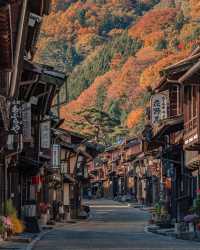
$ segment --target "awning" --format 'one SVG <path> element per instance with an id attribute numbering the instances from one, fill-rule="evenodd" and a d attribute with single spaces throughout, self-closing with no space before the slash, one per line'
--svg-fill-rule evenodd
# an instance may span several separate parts
<path id="1" fill-rule="evenodd" d="M 153 140 L 154 139 L 159 138 L 164 135 L 167 135 L 171 133 L 176 132 L 183 129 L 183 124 L 184 122 L 182 114 L 181 116 L 175 117 L 170 119 L 166 119 L 160 127 L 159 125 L 159 127 L 155 132 Z"/>
<path id="2" fill-rule="evenodd" d="M 63 182 L 66 183 L 74 183 L 77 181 L 75 179 L 68 174 L 64 174 L 63 178 Z"/>
<path id="3" fill-rule="evenodd" d="M 179 80 L 180 83 L 183 83 L 189 79 L 195 75 L 193 74 L 199 73 L 200 69 L 200 61 L 198 61 L 195 65 L 188 70 Z"/>
<path id="4" fill-rule="evenodd" d="M 28 174 L 29 176 L 33 176 L 37 174 L 39 171 L 39 170 L 43 165 L 43 163 L 39 161 L 33 160 L 29 158 L 25 157 L 20 157 L 20 158 L 17 164 L 18 169 L 24 173 Z"/>
<path id="5" fill-rule="evenodd" d="M 34 0 L 30 1 L 30 7 L 31 11 L 37 14 L 42 16 L 44 15 L 48 15 L 50 11 L 50 2 L 52 1 L 48 0 Z"/>
<path id="6" fill-rule="evenodd" d="M 25 70 L 39 74 L 42 74 L 42 68 L 38 65 L 27 60 L 24 60 L 24 68 Z"/>

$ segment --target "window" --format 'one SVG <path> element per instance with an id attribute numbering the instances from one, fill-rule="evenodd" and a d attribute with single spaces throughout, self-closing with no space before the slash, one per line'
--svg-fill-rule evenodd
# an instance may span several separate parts
<path id="1" fill-rule="evenodd" d="M 175 116 L 179 114 L 179 90 L 177 86 L 175 86 L 171 88 L 170 91 L 170 115 L 171 117 Z"/>
<path id="2" fill-rule="evenodd" d="M 185 119 L 186 122 L 191 120 L 195 118 L 196 118 L 197 114 L 197 103 L 198 99 L 197 98 L 197 94 L 199 90 L 199 87 L 195 86 L 186 86 L 184 89 L 184 99 L 185 107 L 184 111 Z"/>

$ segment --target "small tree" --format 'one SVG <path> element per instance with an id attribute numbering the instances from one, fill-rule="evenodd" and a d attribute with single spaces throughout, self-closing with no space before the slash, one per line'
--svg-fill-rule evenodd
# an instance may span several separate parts
<path id="1" fill-rule="evenodd" d="M 182 11 L 180 12 L 179 13 L 176 18 L 175 24 L 175 28 L 180 31 L 183 26 L 185 23 L 186 22 L 183 12 Z"/>
<path id="2" fill-rule="evenodd" d="M 156 44 L 155 49 L 159 51 L 167 48 L 167 40 L 163 39 L 161 40 Z"/>
<path id="3" fill-rule="evenodd" d="M 110 116 L 109 114 L 103 111 L 96 108 L 88 108 L 76 113 L 76 114 L 80 115 L 83 119 L 82 121 L 78 122 L 74 122 L 74 126 L 75 126 L 86 133 L 89 136 L 95 140 L 96 142 L 105 144 L 106 145 L 110 145 L 112 141 L 112 136 L 117 130 L 117 128 L 120 128 L 120 120 Z"/>

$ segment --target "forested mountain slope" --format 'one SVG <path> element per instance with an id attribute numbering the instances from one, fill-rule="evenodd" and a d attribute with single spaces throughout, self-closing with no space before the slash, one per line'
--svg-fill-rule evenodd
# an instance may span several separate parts
<path id="1" fill-rule="evenodd" d="M 143 125 L 144 111 L 151 94 L 151 88 L 155 86 L 159 80 L 159 72 L 162 68 L 183 58 L 198 44 L 200 33 L 200 0 L 194 0 L 77 0 L 53 0 L 52 13 L 45 19 L 36 57 L 36 62 L 50 64 L 67 73 L 68 77 L 67 82 L 70 102 L 61 108 L 61 114 L 66 120 L 65 127 L 90 134 L 101 135 L 105 139 L 107 134 L 109 139 L 126 134 L 134 135 L 141 131 Z M 99 120 L 103 120 L 102 124 L 98 126 Z"/>

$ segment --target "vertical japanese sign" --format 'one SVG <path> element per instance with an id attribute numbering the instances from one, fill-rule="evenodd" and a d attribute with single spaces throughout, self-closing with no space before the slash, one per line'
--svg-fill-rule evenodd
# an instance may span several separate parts
<path id="1" fill-rule="evenodd" d="M 61 162 L 61 174 L 67 174 L 67 168 L 68 170 L 67 162 Z"/>
<path id="2" fill-rule="evenodd" d="M 22 134 L 22 129 L 23 131 L 22 127 L 23 125 L 22 118 L 22 110 L 21 103 L 18 101 L 12 101 L 10 111 L 10 130 L 11 134 L 17 135 Z"/>
<path id="3" fill-rule="evenodd" d="M 50 121 L 44 121 L 46 122 L 42 122 L 40 125 L 41 141 L 41 149 L 50 149 L 51 143 L 51 126 Z"/>
<path id="4" fill-rule="evenodd" d="M 55 168 L 59 168 L 60 166 L 60 145 L 58 144 L 53 144 L 52 147 L 52 167 Z"/>
<path id="5" fill-rule="evenodd" d="M 162 120 L 167 118 L 168 116 L 168 99 L 167 95 L 163 94 L 155 94 L 151 99 L 151 122 L 153 125 L 160 122 Z"/>
<path id="6" fill-rule="evenodd" d="M 22 112 L 23 128 L 23 140 L 24 142 L 28 142 L 32 140 L 31 129 L 32 124 L 31 121 L 31 103 L 26 103 L 22 105 Z"/>

